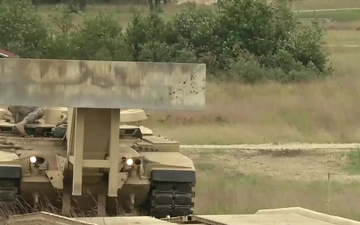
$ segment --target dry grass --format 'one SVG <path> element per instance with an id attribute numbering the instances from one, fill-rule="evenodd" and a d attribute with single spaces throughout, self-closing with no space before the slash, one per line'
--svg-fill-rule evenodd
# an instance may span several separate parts
<path id="1" fill-rule="evenodd" d="M 360 107 L 358 103 L 360 99 L 359 91 L 360 85 L 360 66 L 358 62 L 360 48 L 333 47 L 327 49 L 331 54 L 330 59 L 336 71 L 334 76 L 322 81 L 298 85 L 264 84 L 252 86 L 237 84 L 221 84 L 207 83 L 207 110 L 200 112 L 174 112 L 170 114 L 161 112 L 154 114 L 149 124 L 154 125 L 154 132 L 163 134 L 187 144 L 219 144 L 242 143 L 287 142 L 291 141 L 308 142 L 360 142 Z M 359 31 L 351 30 L 328 30 L 325 39 L 328 45 L 360 45 Z"/>
<path id="2" fill-rule="evenodd" d="M 155 133 L 161 133 L 187 144 L 219 144 L 242 143 L 283 142 L 293 141 L 308 142 L 357 142 L 360 138 L 360 121 L 359 117 L 360 111 L 360 94 L 359 90 L 360 84 L 358 77 L 360 69 L 358 62 L 358 48 L 331 48 L 332 55 L 331 59 L 336 69 L 336 75 L 324 81 L 296 85 L 266 84 L 251 86 L 236 84 L 221 84 L 207 83 L 207 111 L 193 112 L 176 112 L 168 113 L 162 112 L 152 113 L 152 118 L 148 125 L 153 125 Z"/>
<path id="3" fill-rule="evenodd" d="M 0 224 L 4 224 L 11 216 L 41 212 L 43 211 L 57 215 L 62 215 L 62 211 L 61 207 L 62 197 L 60 192 L 56 201 L 48 199 L 45 193 L 42 193 L 39 197 L 39 201 L 38 205 L 34 206 L 33 202 L 27 202 L 21 199 L 21 197 L 15 202 L 13 204 L 1 205 L 0 208 Z M 67 217 L 95 217 L 99 216 L 97 207 L 98 203 L 97 198 L 90 193 L 87 193 L 82 195 L 84 196 L 73 197 L 72 205 L 70 209 L 70 215 Z M 108 216 L 115 216 L 128 215 L 130 212 L 124 210 L 118 202 L 111 202 L 111 206 L 110 213 L 108 210 Z M 142 216 L 144 215 L 139 209 L 135 209 L 130 213 L 134 216 Z"/>
<path id="4" fill-rule="evenodd" d="M 327 18 L 336 21 L 346 22 L 350 21 L 359 20 L 360 18 L 360 11 L 359 9 L 355 9 L 353 10 L 343 10 L 333 11 L 307 12 L 296 12 L 295 16 L 296 15 L 301 18 Z"/>
<path id="5" fill-rule="evenodd" d="M 332 178 L 337 171 L 331 171 L 330 176 L 325 175 L 320 180 L 314 181 L 285 180 L 278 177 L 273 177 L 262 175 L 243 174 L 233 167 L 223 165 L 231 162 L 225 159 L 219 164 L 215 159 L 211 160 L 201 155 L 193 156 L 198 175 L 198 182 L 196 190 L 195 212 L 202 214 L 228 214 L 255 213 L 258 209 L 270 208 L 293 207 L 302 207 L 321 212 L 357 220 L 360 220 L 360 214 L 356 207 L 358 203 L 357 198 L 360 194 L 360 183 L 343 183 L 335 182 Z M 346 153 L 350 163 L 342 168 L 353 174 L 359 174 L 360 168 L 360 150 L 353 150 Z M 216 157 L 221 152 L 211 151 L 212 158 Z M 307 165 L 304 165 L 304 170 L 308 170 Z M 260 174 L 264 174 L 267 172 L 259 171 Z"/>
<path id="6" fill-rule="evenodd" d="M 335 30 L 328 30 L 326 35 L 325 40 L 328 44 L 337 45 L 360 45 L 360 31 L 357 31 L 353 29 L 354 30 L 341 30 L 343 31 Z M 338 52 L 332 52 L 335 54 Z"/>
<path id="7" fill-rule="evenodd" d="M 360 1 L 356 0 L 293 0 L 293 8 L 296 9 L 300 10 L 311 9 L 323 9 L 342 8 L 355 8 L 360 7 Z"/>
<path id="8" fill-rule="evenodd" d="M 213 170 L 200 172 L 198 176 L 200 177 L 197 188 L 197 195 L 195 203 L 195 211 L 200 214 L 230 214 L 253 213 L 260 209 L 298 206 L 321 212 L 344 217 L 351 219 L 360 220 L 360 214 L 357 208 L 358 203 L 357 198 L 360 194 L 360 184 L 342 184 L 334 182 L 322 181 L 312 182 L 292 181 L 278 180 L 273 178 L 262 176 L 246 176 L 239 174 L 225 174 L 221 171 Z"/>

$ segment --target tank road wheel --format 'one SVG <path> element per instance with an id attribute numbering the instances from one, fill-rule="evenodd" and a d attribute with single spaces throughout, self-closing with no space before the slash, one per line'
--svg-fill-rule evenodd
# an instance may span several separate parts
<path id="1" fill-rule="evenodd" d="M 195 185 L 195 171 L 152 171 L 151 184 L 148 201 L 146 205 L 148 215 L 157 218 L 164 218 L 168 216 L 173 217 L 181 216 L 185 216 L 193 214 L 193 210 L 194 204 L 193 199 L 195 196 L 195 192 L 192 190 Z"/>

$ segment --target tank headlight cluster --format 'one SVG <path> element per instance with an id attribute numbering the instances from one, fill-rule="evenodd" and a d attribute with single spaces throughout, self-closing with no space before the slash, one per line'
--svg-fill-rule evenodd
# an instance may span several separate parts
<path id="1" fill-rule="evenodd" d="M 132 166 L 134 162 L 135 161 L 131 158 L 129 158 L 126 160 L 126 164 L 129 166 Z"/>
<path id="2" fill-rule="evenodd" d="M 139 157 L 132 157 L 126 158 L 128 157 L 122 157 L 122 164 L 119 172 L 128 172 L 129 174 L 129 176 L 134 176 L 139 175 L 139 174 L 142 170 L 142 165 L 141 167 L 142 161 Z"/>
<path id="3" fill-rule="evenodd" d="M 31 161 L 29 162 L 33 164 L 36 163 L 37 159 L 36 156 L 32 156 L 28 159 Z"/>
<path id="4" fill-rule="evenodd" d="M 139 166 L 141 164 L 141 160 L 138 158 L 127 158 L 123 157 L 124 163 L 125 161 L 126 166 L 130 166 L 131 167 L 135 165 L 135 166 Z"/>
<path id="5" fill-rule="evenodd" d="M 29 157 L 29 160 L 31 164 L 39 164 L 39 165 L 44 163 L 45 161 L 46 160 L 42 157 L 33 156 Z"/>

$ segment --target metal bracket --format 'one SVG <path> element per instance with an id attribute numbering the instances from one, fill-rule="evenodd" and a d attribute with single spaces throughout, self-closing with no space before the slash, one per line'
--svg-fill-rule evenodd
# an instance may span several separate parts
<path id="1" fill-rule="evenodd" d="M 61 171 L 53 171 L 47 170 L 45 172 L 50 181 L 52 185 L 55 189 L 62 190 L 63 188 L 63 175 Z"/>
<path id="2" fill-rule="evenodd" d="M 121 172 L 119 173 L 118 174 L 118 189 L 121 189 L 124 184 L 127 180 L 129 176 L 130 175 L 126 172 Z"/>

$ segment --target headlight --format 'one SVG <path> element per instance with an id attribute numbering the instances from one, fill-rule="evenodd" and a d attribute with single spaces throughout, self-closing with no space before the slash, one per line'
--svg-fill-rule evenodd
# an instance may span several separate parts
<path id="1" fill-rule="evenodd" d="M 132 158 L 130 158 L 126 160 L 126 164 L 129 166 L 133 165 L 134 162 Z"/>
<path id="2" fill-rule="evenodd" d="M 29 159 L 31 164 L 32 162 L 33 164 L 36 163 L 37 159 L 35 156 L 31 156 Z"/>

